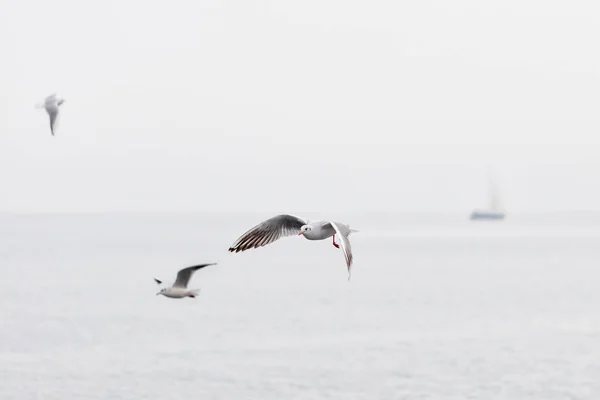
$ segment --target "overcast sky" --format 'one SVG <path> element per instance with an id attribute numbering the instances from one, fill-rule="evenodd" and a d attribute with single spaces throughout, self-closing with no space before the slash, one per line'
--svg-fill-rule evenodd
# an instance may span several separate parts
<path id="1" fill-rule="evenodd" d="M 343 0 L 265 1 L 181 0 L 84 2 L 79 0 L 0 0 L 0 89 L 0 161 L 0 212 L 173 211 L 350 212 L 354 211 L 443 212 L 467 213 L 486 204 L 486 170 L 490 165 L 497 176 L 508 212 L 600 209 L 600 22 L 600 3 L 593 1 L 511 0 L 355 1 Z M 66 99 L 55 138 L 50 135 L 47 114 L 33 106 L 53 91 Z"/>

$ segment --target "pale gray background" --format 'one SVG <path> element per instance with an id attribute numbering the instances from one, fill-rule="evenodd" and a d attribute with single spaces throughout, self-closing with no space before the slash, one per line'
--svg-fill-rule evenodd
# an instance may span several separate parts
<path id="1" fill-rule="evenodd" d="M 518 400 L 598 399 L 600 384 L 599 216 L 576 211 L 599 210 L 598 117 L 599 5 L 593 2 L 516 1 L 417 1 L 180 2 L 106 1 L 97 3 L 74 1 L 0 1 L 0 186 L 0 398 L 9 400 L 122 399 L 171 399 Z M 348 282 L 342 254 L 329 243 L 288 238 L 265 248 L 234 255 L 225 251 L 245 229 L 278 212 L 294 212 L 309 218 L 335 218 L 361 230 L 351 237 L 355 259 L 353 278 Z M 189 286 L 203 289 L 197 299 L 174 300 L 156 296 L 155 274 L 170 282 L 180 267 L 215 260 L 219 265 L 198 272 Z M 485 180 L 488 165 L 496 172 L 510 217 L 501 223 L 470 223 L 468 212 L 487 203 Z M 67 99 L 56 137 L 50 135 L 47 115 L 33 106 L 53 90 Z"/>
<path id="2" fill-rule="evenodd" d="M 599 209 L 598 121 L 600 5 L 593 1 L 543 1 L 539 0 L 398 2 L 394 1 L 107 1 L 92 3 L 73 0 L 39 1 L 0 1 L 1 88 L 0 149 L 0 211 L 50 212 L 55 211 L 277 211 L 319 210 L 327 213 L 378 210 L 464 213 L 486 204 L 485 173 L 488 164 L 496 171 L 508 209 L 513 213 L 540 211 Z M 53 91 L 67 98 L 56 137 L 50 136 L 46 114 L 33 105 Z"/>

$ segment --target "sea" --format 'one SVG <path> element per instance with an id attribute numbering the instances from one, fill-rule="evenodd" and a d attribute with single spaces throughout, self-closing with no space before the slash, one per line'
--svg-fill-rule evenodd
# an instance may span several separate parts
<path id="1" fill-rule="evenodd" d="M 350 237 L 355 258 L 350 280 L 343 255 L 329 240 L 314 242 L 298 237 L 284 238 L 264 248 L 233 254 L 226 250 L 247 229 L 273 215 L 265 213 L 231 215 L 210 213 L 102 214 L 0 214 L 0 400 L 142 399 L 273 400 L 278 399 L 410 400 L 517 399 L 600 399 L 600 214 L 563 213 L 509 216 L 503 221 L 471 221 L 464 215 L 347 214 L 333 217 L 359 230 Z M 155 295 L 160 290 L 153 277 L 172 283 L 179 268 L 206 262 L 218 262 L 195 273 L 188 287 L 201 289 L 197 298 L 173 299 Z"/>

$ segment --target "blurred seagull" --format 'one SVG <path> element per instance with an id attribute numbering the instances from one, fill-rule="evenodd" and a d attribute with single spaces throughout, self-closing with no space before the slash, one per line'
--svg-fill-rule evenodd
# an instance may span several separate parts
<path id="1" fill-rule="evenodd" d="M 51 133 L 54 137 L 55 126 L 56 128 L 56 122 L 59 112 L 59 106 L 63 104 L 66 100 L 56 96 L 56 94 L 52 94 L 45 98 L 44 102 L 36 105 L 36 108 L 44 108 L 48 114 L 50 118 L 50 125 Z"/>
<path id="2" fill-rule="evenodd" d="M 199 289 L 191 290 L 187 289 L 188 283 L 193 273 L 199 269 L 212 265 L 216 265 L 216 263 L 209 263 L 207 264 L 202 264 L 185 268 L 180 270 L 177 275 L 175 283 L 170 287 L 161 289 L 156 295 L 163 295 L 170 298 L 183 298 L 188 297 L 195 298 L 198 294 L 200 290 Z M 155 277 L 154 279 L 158 285 L 162 284 L 161 280 Z"/>
<path id="3" fill-rule="evenodd" d="M 350 272 L 353 260 L 352 249 L 348 238 L 350 234 L 357 231 L 344 224 L 330 220 L 310 222 L 306 219 L 287 214 L 282 214 L 266 220 L 252 228 L 242 235 L 227 251 L 238 252 L 267 245 L 285 236 L 302 235 L 309 240 L 322 240 L 332 237 L 333 246 L 342 249 L 348 269 L 348 279 L 350 279 Z M 336 233 L 340 239 L 340 244 L 336 243 L 335 239 Z"/>

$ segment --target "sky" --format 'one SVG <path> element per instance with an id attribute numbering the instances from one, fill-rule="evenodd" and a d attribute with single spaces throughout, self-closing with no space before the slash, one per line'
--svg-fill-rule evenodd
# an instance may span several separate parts
<path id="1" fill-rule="evenodd" d="M 73 0 L 0 0 L 0 46 L 3 56 L 0 65 L 0 187 L 0 212 L 312 212 L 338 213 L 382 211 L 404 213 L 438 212 L 464 214 L 487 205 L 486 172 L 493 171 L 508 213 L 600 210 L 600 116 L 600 51 L 598 47 L 600 4 L 594 1 L 510 0 L 481 2 L 474 0 L 391 1 L 307 0 L 303 1 L 129 0 L 90 3 Z M 53 92 L 65 98 L 55 137 L 50 136 L 48 115 L 34 106 Z"/>

